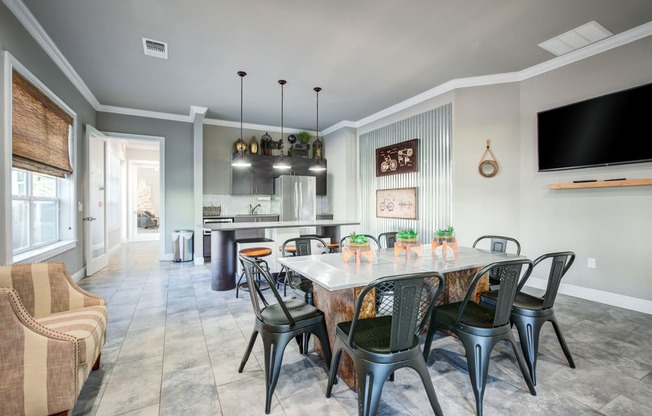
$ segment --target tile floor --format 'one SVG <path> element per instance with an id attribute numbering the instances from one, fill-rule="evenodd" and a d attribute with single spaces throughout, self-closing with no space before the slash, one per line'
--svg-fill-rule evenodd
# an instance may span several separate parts
<path id="1" fill-rule="evenodd" d="M 253 315 L 247 295 L 235 300 L 234 291 L 218 292 L 210 290 L 210 264 L 202 266 L 158 261 L 158 242 L 126 244 L 112 258 L 106 269 L 80 282 L 82 287 L 107 298 L 109 311 L 109 324 L 101 369 L 91 374 L 81 393 L 73 415 L 190 415 L 194 416 L 211 415 L 264 415 L 264 382 L 260 338 L 243 374 L 238 374 L 237 369 L 253 326 Z M 558 345 L 551 324 L 544 327 L 539 358 L 537 396 L 530 395 L 507 345 L 499 344 L 492 355 L 485 399 L 485 415 L 606 415 L 615 416 L 652 415 L 652 316 L 561 295 L 557 300 L 556 311 L 577 366 L 570 370 Z M 272 415 L 302 416 L 307 415 L 357 415 L 356 394 L 340 382 L 330 400 L 325 398 L 326 377 L 325 366 L 313 352 L 307 359 L 299 354 L 295 342 L 286 351 L 271 411 Z M 475 415 L 475 407 L 462 346 L 454 337 L 441 336 L 435 339 L 429 362 L 429 370 L 444 413 L 448 416 Z M 385 384 L 379 415 L 431 415 L 432 411 L 416 373 L 405 368 L 397 372 L 395 382 Z"/>

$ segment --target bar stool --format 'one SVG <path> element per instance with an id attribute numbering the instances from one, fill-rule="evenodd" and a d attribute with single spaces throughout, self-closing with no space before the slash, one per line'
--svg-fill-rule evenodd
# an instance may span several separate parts
<path id="1" fill-rule="evenodd" d="M 254 260 L 262 268 L 268 273 L 270 272 L 268 262 L 262 258 L 272 254 L 272 249 L 265 247 L 251 247 L 249 248 L 241 249 L 238 254 Z M 246 282 L 241 283 L 245 276 L 245 266 L 242 260 L 239 260 L 243 268 L 239 278 L 236 284 L 236 298 L 238 298 L 240 287 L 244 290 L 248 290 Z M 260 284 L 262 283 L 260 275 L 256 270 L 254 276 Z"/>

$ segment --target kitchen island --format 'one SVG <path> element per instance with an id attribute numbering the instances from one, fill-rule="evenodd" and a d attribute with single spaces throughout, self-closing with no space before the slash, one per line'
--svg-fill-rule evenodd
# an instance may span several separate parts
<path id="1" fill-rule="evenodd" d="M 312 221 L 290 221 L 268 222 L 201 224 L 201 228 L 211 230 L 211 290 L 222 291 L 234 289 L 236 284 L 237 256 L 237 244 L 235 236 L 236 231 L 284 228 L 316 227 L 316 233 L 337 242 L 340 240 L 340 225 L 359 225 L 358 221 L 314 220 Z"/>

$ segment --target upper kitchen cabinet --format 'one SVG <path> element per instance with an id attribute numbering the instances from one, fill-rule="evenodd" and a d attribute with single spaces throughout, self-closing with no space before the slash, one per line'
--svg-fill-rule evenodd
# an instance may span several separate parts
<path id="1" fill-rule="evenodd" d="M 288 161 L 292 164 L 291 174 L 303 176 L 316 176 L 316 195 L 327 195 L 327 170 L 321 171 L 313 171 L 309 170 L 310 166 L 312 165 L 314 160 L 310 158 L 293 158 L 288 158 Z M 322 158 L 322 164 L 327 168 L 327 161 Z"/>
<path id="2" fill-rule="evenodd" d="M 274 174 L 272 164 L 274 159 L 269 156 L 246 154 L 244 156 L 252 165 L 248 167 L 231 167 L 231 195 L 249 195 L 254 194 L 273 195 L 273 186 Z M 236 153 L 231 156 L 235 157 Z"/>

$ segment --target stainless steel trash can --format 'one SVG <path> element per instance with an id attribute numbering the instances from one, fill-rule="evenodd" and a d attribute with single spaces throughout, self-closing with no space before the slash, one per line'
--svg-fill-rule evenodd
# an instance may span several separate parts
<path id="1" fill-rule="evenodd" d="M 172 231 L 171 235 L 173 243 L 173 261 L 178 262 L 184 262 L 193 260 L 193 230 L 183 229 Z"/>

